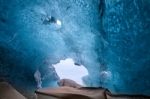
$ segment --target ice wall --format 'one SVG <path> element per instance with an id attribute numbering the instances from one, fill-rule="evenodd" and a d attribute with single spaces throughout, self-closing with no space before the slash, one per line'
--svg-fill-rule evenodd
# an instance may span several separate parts
<path id="1" fill-rule="evenodd" d="M 88 76 L 89 86 L 99 86 L 99 73 L 100 69 L 98 57 L 99 57 L 95 50 L 99 50 L 99 47 L 95 48 L 97 41 L 102 41 L 98 38 L 100 37 L 99 32 L 99 23 L 100 25 L 99 16 L 99 0 L 89 0 L 85 1 L 79 0 L 27 0 L 1 0 L 0 3 L 1 22 L 0 23 L 0 47 L 1 69 L 0 73 L 2 77 L 4 77 L 14 84 L 27 87 L 27 86 L 31 87 L 29 86 L 35 87 L 34 73 L 39 69 L 43 78 L 44 76 L 43 84 L 49 86 L 54 84 L 46 84 L 58 80 L 58 77 L 53 73 L 53 69 L 49 69 L 48 67 L 59 62 L 60 60 L 68 58 L 72 58 L 75 62 L 75 63 L 84 65 L 88 70 L 89 74 L 93 74 Z M 47 21 L 50 15 L 58 19 L 63 23 L 61 28 L 54 27 L 50 24 L 45 22 L 46 19 Z M 45 75 L 50 75 L 48 76 L 45 77 Z"/>
<path id="2" fill-rule="evenodd" d="M 109 84 L 110 88 L 116 92 L 134 94 L 146 94 L 150 95 L 150 72 L 149 74 L 150 66 L 150 56 L 149 58 L 150 52 L 150 38 L 149 40 L 150 32 L 150 9 L 149 4 L 150 6 L 150 1 L 148 0 L 105 0 L 105 9 L 103 19 L 102 17 L 103 23 L 103 29 L 105 33 L 105 38 L 108 43 L 107 43 L 106 47 L 105 58 L 107 65 L 108 69 L 110 70 L 112 74 L 112 78 Z"/>
<path id="3" fill-rule="evenodd" d="M 36 84 L 34 78 L 34 74 L 37 69 L 39 69 L 43 76 L 49 74 L 43 81 L 44 84 L 48 86 L 53 86 L 53 81 L 59 80 L 55 74 L 53 69 L 48 69 L 48 67 L 59 62 L 61 59 L 71 58 L 78 64 L 84 65 L 88 70 L 89 75 L 83 78 L 84 82 L 89 86 L 102 86 L 110 89 L 114 92 L 121 93 L 131 93 L 150 94 L 150 79 L 149 75 L 150 65 L 149 57 L 150 51 L 149 42 L 150 17 L 149 13 L 150 9 L 149 4 L 150 4 L 149 0 L 0 0 L 0 77 L 8 80 L 15 85 L 27 88 L 35 88 Z M 54 17 L 62 22 L 62 26 L 58 28 L 44 22 L 50 16 Z M 46 83 L 52 83 L 49 85 Z"/>

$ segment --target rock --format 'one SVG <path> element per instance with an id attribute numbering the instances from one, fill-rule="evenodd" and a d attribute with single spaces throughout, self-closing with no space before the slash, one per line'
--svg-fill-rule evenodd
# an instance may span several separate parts
<path id="1" fill-rule="evenodd" d="M 70 79 L 60 79 L 62 80 L 58 81 L 58 85 L 61 86 L 66 86 L 76 88 L 78 88 L 83 87 L 74 81 Z"/>
<path id="2" fill-rule="evenodd" d="M 61 87 L 59 88 L 53 88 L 55 89 L 48 88 L 44 89 L 40 89 L 36 91 L 37 97 L 37 99 L 50 99 L 48 98 L 55 99 L 105 99 L 105 93 L 104 95 L 105 89 L 101 88 L 81 88 L 65 87 Z"/>
<path id="3" fill-rule="evenodd" d="M 5 82 L 0 82 L 0 99 L 27 99 L 15 89 L 9 84 Z"/>

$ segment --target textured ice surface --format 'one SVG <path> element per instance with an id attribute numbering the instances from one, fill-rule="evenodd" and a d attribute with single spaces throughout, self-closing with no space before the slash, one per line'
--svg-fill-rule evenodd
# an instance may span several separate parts
<path id="1" fill-rule="evenodd" d="M 89 75 L 83 78 L 84 82 L 89 86 L 102 86 L 110 89 L 114 92 L 135 94 L 133 93 L 144 94 L 150 94 L 150 38 L 149 40 L 150 32 L 150 1 L 148 0 L 0 0 L 0 77 L 3 77 L 15 85 L 27 88 L 27 89 L 36 87 L 36 83 L 34 77 L 34 73 L 39 69 L 41 73 L 41 76 L 45 78 L 42 82 L 45 86 L 53 86 L 53 83 L 58 80 L 58 77 L 54 71 L 48 67 L 59 62 L 61 60 L 68 58 L 72 58 L 76 64 L 82 64 L 87 68 Z M 55 27 L 56 24 L 45 24 L 44 22 L 50 15 L 61 21 L 61 27 Z"/>
<path id="2" fill-rule="evenodd" d="M 110 70 L 112 74 L 112 78 L 109 84 L 111 87 L 115 92 L 126 93 L 136 93 L 140 94 L 141 93 L 150 95 L 150 72 L 149 74 L 150 68 L 150 38 L 149 40 L 150 32 L 150 6 L 149 8 L 150 1 L 148 0 L 105 0 L 105 13 L 103 17 L 103 28 L 105 32 L 106 38 L 107 43 L 108 41 L 108 45 L 106 46 L 105 59 L 107 64 L 108 70 Z"/>
<path id="3" fill-rule="evenodd" d="M 36 86 L 34 78 L 34 73 L 39 70 L 43 79 L 42 82 L 45 86 L 46 85 L 51 82 L 58 80 L 55 73 L 50 72 L 55 72 L 47 67 L 57 63 L 61 60 L 69 57 L 73 59 L 76 64 L 82 64 L 88 69 L 89 75 L 88 77 L 91 84 L 88 86 L 100 86 L 99 82 L 100 82 L 99 78 L 100 66 L 99 57 L 96 52 L 99 48 L 96 43 L 98 41 L 102 41 L 98 38 L 100 37 L 99 30 L 100 21 L 99 18 L 99 1 L 95 0 L 88 0 L 86 1 L 78 0 L 31 0 L 33 1 L 27 0 L 26 1 L 20 0 L 0 0 L 0 5 L 1 20 L 0 24 L 1 28 L 0 33 L 1 31 L 0 38 L 0 47 L 1 68 L 1 72 L 2 76 L 6 76 L 12 83 L 17 83 L 22 84 L 26 83 Z M 51 25 L 53 24 L 45 24 L 44 20 L 48 20 L 49 16 L 52 16 L 57 19 L 61 20 L 61 28 L 56 28 Z M 94 47 L 97 46 L 97 48 Z"/>

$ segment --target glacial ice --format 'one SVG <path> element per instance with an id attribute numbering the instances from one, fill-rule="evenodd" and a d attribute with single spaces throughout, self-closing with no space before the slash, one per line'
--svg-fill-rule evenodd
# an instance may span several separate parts
<path id="1" fill-rule="evenodd" d="M 54 69 L 49 69 L 52 64 L 56 64 L 65 59 L 70 58 L 74 60 L 75 64 L 84 66 L 88 71 L 88 75 L 83 77 L 83 80 L 87 86 L 98 87 L 105 87 L 116 93 L 139 94 L 150 94 L 150 46 L 150 13 L 150 1 L 148 0 L 0 0 L 0 79 L 3 79 L 7 80 L 16 86 L 18 86 L 24 89 L 35 89 L 36 85 L 36 82 L 34 78 L 34 73 L 39 69 L 42 77 L 45 77 L 42 81 L 43 87 L 55 86 L 55 83 L 59 78 L 54 71 Z M 57 19 L 56 23 L 52 23 L 45 24 L 44 20 L 51 16 Z"/>

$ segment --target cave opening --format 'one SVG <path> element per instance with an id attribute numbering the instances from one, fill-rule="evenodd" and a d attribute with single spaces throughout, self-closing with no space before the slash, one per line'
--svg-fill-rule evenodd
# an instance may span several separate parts
<path id="1" fill-rule="evenodd" d="M 70 79 L 76 82 L 81 85 L 85 86 L 85 85 L 82 79 L 83 77 L 88 75 L 88 72 L 84 65 L 77 65 L 72 58 L 67 58 L 63 60 L 58 61 L 60 62 L 59 63 L 53 64 L 54 68 L 55 68 L 56 72 L 60 78 L 61 79 Z"/>

